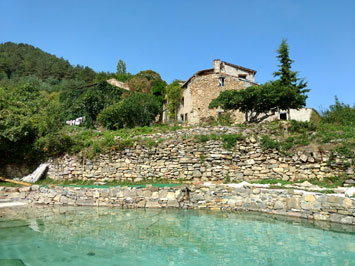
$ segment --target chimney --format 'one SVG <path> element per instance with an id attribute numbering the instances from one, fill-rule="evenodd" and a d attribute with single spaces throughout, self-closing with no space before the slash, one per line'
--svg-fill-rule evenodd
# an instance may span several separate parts
<path id="1" fill-rule="evenodd" d="M 219 59 L 215 59 L 214 61 L 213 59 L 213 64 L 214 72 L 216 73 L 220 73 L 221 60 Z"/>

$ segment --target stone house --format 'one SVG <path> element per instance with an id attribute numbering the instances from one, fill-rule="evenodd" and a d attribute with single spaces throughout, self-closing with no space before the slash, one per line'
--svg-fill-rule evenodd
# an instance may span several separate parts
<path id="1" fill-rule="evenodd" d="M 178 121 L 185 122 L 192 124 L 197 124 L 205 121 L 212 117 L 216 117 L 224 111 L 220 109 L 214 110 L 208 108 L 210 102 L 219 95 L 222 91 L 235 89 L 240 90 L 256 84 L 254 81 L 256 71 L 248 68 L 236 65 L 217 59 L 213 61 L 213 68 L 199 71 L 197 72 L 182 85 L 183 91 L 180 107 L 177 113 L 177 117 Z M 234 112 L 234 118 L 235 122 L 240 123 L 244 122 L 244 114 L 240 112 Z M 167 121 L 167 115 L 166 112 L 163 116 L 163 121 Z"/>
<path id="2" fill-rule="evenodd" d="M 190 124 L 196 124 L 208 121 L 211 117 L 216 118 L 225 112 L 221 109 L 209 109 L 208 107 L 211 101 L 219 96 L 220 92 L 227 90 L 241 90 L 253 85 L 257 85 L 255 78 L 256 71 L 251 69 L 216 59 L 213 62 L 213 68 L 199 71 L 189 78 L 186 82 L 182 84 L 183 93 L 180 106 L 177 112 L 177 119 L 178 121 Z M 310 121 L 312 112 L 317 112 L 313 109 L 309 108 L 303 108 L 298 110 L 292 109 L 286 111 L 280 110 L 265 120 L 270 121 L 279 119 L 284 120 L 288 120 L 292 119 L 300 121 Z M 241 123 L 245 122 L 245 114 L 235 110 L 232 114 L 232 118 L 235 123 Z M 163 117 L 163 122 L 167 122 L 168 120 L 167 112 L 164 110 Z"/>

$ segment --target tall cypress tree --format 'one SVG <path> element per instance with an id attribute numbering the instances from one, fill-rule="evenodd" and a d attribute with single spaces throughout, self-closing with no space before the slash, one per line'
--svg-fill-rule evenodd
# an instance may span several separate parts
<path id="1" fill-rule="evenodd" d="M 292 108 L 298 109 L 304 106 L 307 96 L 305 93 L 309 92 L 309 89 L 305 89 L 307 86 L 307 82 L 303 79 L 298 78 L 298 72 L 290 70 L 294 61 L 289 57 L 289 50 L 287 42 L 285 39 L 283 39 L 277 51 L 278 55 L 276 56 L 281 64 L 278 65 L 279 69 L 273 73 L 274 77 L 278 77 L 280 78 L 273 83 L 279 88 L 280 95 L 286 93 L 293 96 L 289 98 L 285 104 L 289 106 L 287 109 Z M 282 110 L 285 107 L 280 106 Z"/>

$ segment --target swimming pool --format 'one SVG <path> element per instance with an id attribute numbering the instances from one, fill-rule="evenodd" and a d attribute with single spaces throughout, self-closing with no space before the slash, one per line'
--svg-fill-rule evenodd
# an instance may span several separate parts
<path id="1" fill-rule="evenodd" d="M 191 210 L 137 209 L 62 207 L 38 207 L 34 208 L 24 208 L 0 209 L 0 265 L 107 265 L 355 265 L 355 227 L 341 225 L 336 231 L 324 229 L 331 225 L 323 223 L 323 227 L 315 226 L 304 220 L 285 218 L 252 213 L 220 212 Z"/>

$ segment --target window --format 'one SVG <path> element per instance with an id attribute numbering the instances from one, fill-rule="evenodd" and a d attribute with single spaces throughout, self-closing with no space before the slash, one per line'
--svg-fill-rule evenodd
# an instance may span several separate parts
<path id="1" fill-rule="evenodd" d="M 184 97 L 182 97 L 181 101 L 181 105 L 184 106 Z"/>
<path id="2" fill-rule="evenodd" d="M 188 113 L 186 113 L 185 116 L 185 120 L 187 123 L 188 119 Z"/>
<path id="3" fill-rule="evenodd" d="M 219 80 L 219 86 L 221 87 L 225 86 L 224 85 L 225 78 L 224 77 L 220 77 Z"/>
<path id="4" fill-rule="evenodd" d="M 238 77 L 242 79 L 246 79 L 247 78 L 247 74 L 239 74 Z"/>
<path id="5" fill-rule="evenodd" d="M 287 120 L 287 114 L 285 113 L 280 113 L 280 120 Z"/>
<path id="6" fill-rule="evenodd" d="M 184 115 L 182 114 L 180 115 L 181 121 L 184 121 Z"/>

